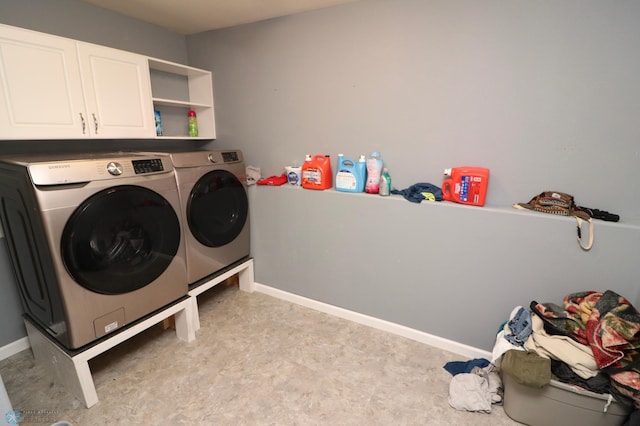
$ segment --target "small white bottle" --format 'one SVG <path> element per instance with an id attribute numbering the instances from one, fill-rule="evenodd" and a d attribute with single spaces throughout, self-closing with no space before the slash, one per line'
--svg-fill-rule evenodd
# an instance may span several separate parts
<path id="1" fill-rule="evenodd" d="M 391 178 L 388 172 L 388 168 L 383 168 L 382 173 L 380 179 L 379 195 L 384 196 L 389 196 L 391 192 Z"/>

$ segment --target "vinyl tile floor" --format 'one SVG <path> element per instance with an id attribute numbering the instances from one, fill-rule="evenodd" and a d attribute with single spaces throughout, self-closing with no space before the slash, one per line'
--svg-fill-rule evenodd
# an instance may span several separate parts
<path id="1" fill-rule="evenodd" d="M 23 351 L 0 362 L 0 372 L 14 409 L 19 410 L 23 418 L 21 425 L 48 425 L 62 420 L 76 426 L 111 425 L 454 425 L 494 426 L 519 424 L 507 416 L 501 406 L 494 405 L 491 414 L 455 410 L 448 404 L 448 388 L 451 376 L 443 367 L 446 362 L 465 360 L 459 355 L 262 294 L 241 292 L 236 286 L 219 285 L 198 296 L 201 327 L 194 342 L 186 343 L 176 338 L 174 330 L 155 326 L 89 361 L 99 402 L 88 410 L 36 363 L 30 350 Z"/>

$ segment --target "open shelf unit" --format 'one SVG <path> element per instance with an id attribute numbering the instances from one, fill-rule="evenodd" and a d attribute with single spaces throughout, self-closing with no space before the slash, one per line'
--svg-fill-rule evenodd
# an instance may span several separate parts
<path id="1" fill-rule="evenodd" d="M 149 58 L 149 65 L 152 93 L 152 98 L 154 109 L 160 112 L 162 121 L 163 135 L 156 138 L 160 139 L 188 139 L 211 140 L 216 138 L 213 97 L 212 78 L 211 72 L 158 59 Z M 199 136 L 195 138 L 189 137 L 187 129 L 187 112 L 192 108 L 197 114 Z"/>

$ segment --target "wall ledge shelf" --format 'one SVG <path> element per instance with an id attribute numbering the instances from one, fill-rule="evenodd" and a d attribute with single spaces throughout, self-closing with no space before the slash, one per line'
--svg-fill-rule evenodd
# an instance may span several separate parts
<path id="1" fill-rule="evenodd" d="M 154 139 L 157 140 L 173 140 L 194 141 L 205 141 L 203 142 L 211 141 L 215 140 L 215 138 L 209 137 L 192 137 L 185 135 L 183 136 L 158 136 Z"/>
<path id="2" fill-rule="evenodd" d="M 414 203 L 410 202 L 400 195 L 394 194 L 385 197 L 374 194 L 338 191 L 333 188 L 322 190 L 313 190 L 287 184 L 279 186 L 263 185 L 251 185 L 261 189 L 295 191 L 300 191 L 311 194 L 315 193 L 321 196 L 325 196 L 333 194 L 338 196 L 345 197 L 362 198 L 379 202 L 403 202 L 415 208 L 444 208 L 463 209 L 480 214 L 494 213 L 501 214 L 517 215 L 525 217 L 537 218 L 543 220 L 571 220 L 575 225 L 575 219 L 571 217 L 548 214 L 532 211 L 518 209 L 514 208 L 510 205 L 494 205 L 486 204 L 482 207 L 466 205 L 448 201 L 444 201 L 436 202 L 426 201 L 419 203 Z M 630 218 L 622 218 L 620 222 L 615 222 L 593 219 L 596 230 L 601 227 L 625 228 L 634 231 L 640 231 L 640 217 L 632 217 Z"/>

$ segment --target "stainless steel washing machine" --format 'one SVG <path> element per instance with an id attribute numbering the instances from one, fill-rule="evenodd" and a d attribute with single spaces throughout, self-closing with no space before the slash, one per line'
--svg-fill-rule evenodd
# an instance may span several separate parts
<path id="1" fill-rule="evenodd" d="M 78 349 L 147 315 L 187 295 L 185 245 L 180 216 L 180 203 L 173 166 L 168 157 L 123 153 L 94 153 L 88 154 L 0 157 L 0 214 L 25 313 L 68 349 Z"/>
<path id="2" fill-rule="evenodd" d="M 187 277 L 191 288 L 203 283 L 220 271 L 250 256 L 249 209 L 246 182 L 246 173 L 242 152 L 237 150 L 213 151 L 198 151 L 166 153 L 171 159 L 175 169 L 181 203 L 181 211 L 186 243 Z"/>

